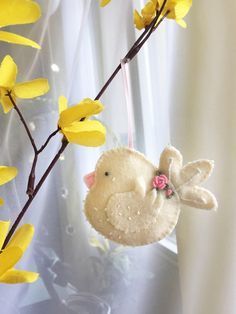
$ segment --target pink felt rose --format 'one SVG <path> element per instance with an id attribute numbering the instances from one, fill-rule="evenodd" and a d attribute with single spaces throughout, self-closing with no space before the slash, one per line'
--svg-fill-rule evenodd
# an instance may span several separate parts
<path id="1" fill-rule="evenodd" d="M 152 183 L 153 187 L 159 189 L 159 190 L 163 190 L 166 186 L 168 183 L 168 178 L 166 176 L 162 174 L 163 175 L 155 176 Z"/>

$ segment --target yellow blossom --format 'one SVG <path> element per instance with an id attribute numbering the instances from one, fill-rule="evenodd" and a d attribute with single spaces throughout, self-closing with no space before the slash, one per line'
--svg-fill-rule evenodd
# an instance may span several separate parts
<path id="1" fill-rule="evenodd" d="M 167 14 L 167 18 L 176 20 L 177 23 L 183 27 L 186 27 L 186 22 L 182 19 L 186 16 L 192 5 L 192 0 L 167 0 L 160 18 Z M 161 8 L 164 2 L 164 0 L 151 0 L 146 3 L 146 4 L 142 10 L 140 15 L 135 9 L 134 14 L 134 21 L 135 27 L 139 30 L 143 29 L 144 28 L 150 24 L 156 16 L 156 12 Z M 166 13 L 169 12 L 168 14 Z"/>
<path id="2" fill-rule="evenodd" d="M 145 23 L 145 25 L 149 25 L 152 21 L 155 16 L 156 16 L 157 4 L 157 3 L 152 2 L 154 1 L 150 1 L 148 2 L 147 2 L 143 9 L 142 8 L 141 13 Z"/>
<path id="3" fill-rule="evenodd" d="M 85 146 L 90 146 L 94 147 L 104 144 L 106 136 L 106 130 L 104 126 L 98 121 L 94 120 L 87 120 L 91 116 L 100 113 L 104 108 L 100 101 L 95 101 L 91 99 L 87 98 L 83 100 L 78 104 L 67 109 L 68 101 L 64 96 L 59 96 L 59 111 L 60 115 L 58 123 L 59 128 L 69 142 Z"/>
<path id="4" fill-rule="evenodd" d="M 144 19 L 138 12 L 136 9 L 134 12 L 134 21 L 135 27 L 139 30 L 143 30 L 141 29 L 145 28 L 145 24 Z"/>
<path id="5" fill-rule="evenodd" d="M 16 231 L 10 241 L 6 247 L 0 254 L 0 283 L 16 284 L 19 283 L 30 283 L 36 281 L 38 277 L 38 273 L 25 271 L 23 270 L 17 270 L 13 268 L 21 258 L 26 250 L 32 239 L 34 233 L 34 229 L 33 225 L 25 224 Z M 10 221 L 0 221 L 0 248 L 3 244 L 10 226 Z"/>
<path id="6" fill-rule="evenodd" d="M 159 4 L 157 1 L 153 0 L 154 1 L 148 1 L 144 7 L 141 11 L 141 16 L 136 9 L 134 12 L 134 21 L 135 27 L 139 30 L 143 29 L 144 28 L 150 24 L 155 17 L 156 16 L 156 12 L 159 6 Z"/>
<path id="7" fill-rule="evenodd" d="M 111 0 L 101 0 L 100 2 L 100 6 L 103 7 L 107 5 Z"/>
<path id="8" fill-rule="evenodd" d="M 185 21 L 182 19 L 186 16 L 190 9 L 192 5 L 192 0 L 167 0 L 164 11 L 163 11 L 162 15 L 166 15 L 164 14 L 168 12 L 166 11 L 170 11 L 170 12 L 167 16 L 167 18 L 176 20 L 177 23 L 181 26 L 185 28 L 187 25 Z M 164 1 L 164 0 L 158 0 L 160 8 Z"/>
<path id="9" fill-rule="evenodd" d="M 3 185 L 15 178 L 17 174 L 18 173 L 17 168 L 14 167 L 0 166 L 0 185 Z M 0 200 L 0 206 L 4 204 L 4 201 L 1 197 Z M 1 233 L 1 229 L 0 231 Z"/>
<path id="10" fill-rule="evenodd" d="M 17 70 L 17 66 L 11 56 L 7 55 L 3 60 L 0 67 L 0 102 L 3 107 L 4 113 L 8 113 L 13 107 L 12 103 L 8 96 L 6 95 L 7 91 L 11 91 L 12 98 L 15 100 L 17 98 L 21 98 L 25 99 L 37 97 L 42 95 L 48 92 L 49 88 L 47 79 L 41 78 L 36 79 L 28 81 L 21 83 L 16 83 Z"/>
<path id="11" fill-rule="evenodd" d="M 40 18 L 41 14 L 40 6 L 36 2 L 29 0 L 0 0 L 0 27 L 3 27 L 12 25 L 27 24 L 36 22 Z M 31 46 L 38 49 L 41 47 L 35 42 L 22 36 L 12 33 L 4 31 L 0 31 L 0 41 L 11 43 L 24 45 Z"/>

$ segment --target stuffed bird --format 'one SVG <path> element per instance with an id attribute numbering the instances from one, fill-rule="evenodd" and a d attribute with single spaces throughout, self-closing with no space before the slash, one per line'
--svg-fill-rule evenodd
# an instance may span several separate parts
<path id="1" fill-rule="evenodd" d="M 107 238 L 124 245 L 137 246 L 144 245 L 159 241 L 171 233 L 175 227 L 177 223 L 180 211 L 180 203 L 193 207 L 203 209 L 217 209 L 217 201 L 212 193 L 198 185 L 207 179 L 210 175 L 213 169 L 213 162 L 208 160 L 200 160 L 189 163 L 183 166 L 182 156 L 178 150 L 171 146 L 167 146 L 163 151 L 160 158 L 159 166 L 157 167 L 147 160 L 144 155 L 134 150 L 127 148 L 120 148 L 107 151 L 100 158 L 97 163 L 95 171 L 85 177 L 85 182 L 89 188 L 85 203 L 85 213 L 88 220 L 95 229 Z"/>

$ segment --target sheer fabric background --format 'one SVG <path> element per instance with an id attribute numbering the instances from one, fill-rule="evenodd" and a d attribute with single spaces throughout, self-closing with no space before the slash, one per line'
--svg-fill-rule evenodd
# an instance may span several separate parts
<path id="1" fill-rule="evenodd" d="M 40 272 L 42 278 L 34 285 L 0 286 L 0 301 L 2 313 L 67 313 L 70 307 L 73 313 L 106 313 L 163 314 L 210 314 L 235 313 L 235 245 L 233 183 L 234 168 L 233 159 L 235 154 L 233 134 L 234 128 L 234 106 L 235 42 L 230 33 L 233 28 L 233 11 L 235 4 L 230 0 L 227 8 L 210 0 L 207 4 L 195 3 L 188 19 L 189 28 L 185 31 L 172 23 L 165 23 L 130 66 L 135 125 L 136 148 L 145 153 L 151 161 L 157 163 L 159 154 L 165 145 L 171 142 L 182 151 L 186 161 L 204 157 L 216 160 L 216 170 L 208 185 L 216 194 L 220 201 L 219 213 L 208 213 L 186 208 L 182 212 L 177 231 L 178 239 L 180 283 L 176 255 L 158 244 L 141 248 L 119 248 L 110 242 L 110 248 L 86 222 L 83 212 L 83 200 L 87 191 L 81 178 L 93 169 L 101 151 L 120 145 L 126 145 L 128 122 L 121 75 L 117 77 L 101 99 L 107 108 L 100 117 L 108 129 L 107 145 L 98 149 L 70 146 L 61 159 L 34 202 L 24 220 L 33 223 L 36 229 L 35 239 L 19 267 Z M 21 107 L 39 146 L 56 126 L 58 117 L 57 98 L 63 93 L 73 104 L 85 97 L 95 97 L 101 87 L 137 36 L 132 25 L 132 6 L 138 7 L 143 2 L 115 0 L 105 9 L 99 9 L 96 0 L 40 0 L 44 17 L 35 25 L 18 28 L 20 32 L 42 43 L 42 51 L 1 43 L 1 59 L 7 52 L 13 56 L 19 67 L 19 81 L 41 76 L 50 78 L 51 92 L 39 100 L 20 102 Z M 7 202 L 1 213 L 1 219 L 14 219 L 25 200 L 25 188 L 32 158 L 32 151 L 15 111 L 6 116 L 0 115 L 1 163 L 18 166 L 21 172 L 16 180 L 0 190 Z M 58 135 L 43 155 L 37 171 L 38 177 L 60 145 Z M 89 239 L 95 236 L 104 249 L 95 248 L 89 245 Z M 76 294 L 75 300 L 70 298 L 71 294 Z"/>

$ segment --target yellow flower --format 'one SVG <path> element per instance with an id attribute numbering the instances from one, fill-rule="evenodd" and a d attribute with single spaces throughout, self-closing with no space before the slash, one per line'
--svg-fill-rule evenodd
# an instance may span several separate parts
<path id="1" fill-rule="evenodd" d="M 34 232 L 34 227 L 29 224 L 25 224 L 17 230 L 4 250 L 0 254 L 0 283 L 16 284 L 17 283 L 30 283 L 36 281 L 38 277 L 38 273 L 19 270 L 14 269 L 15 264 L 20 260 L 26 250 L 32 239 Z M 0 221 L 0 247 L 2 247 L 8 231 L 10 225 L 10 221 Z"/>
<path id="2" fill-rule="evenodd" d="M 192 5 L 192 0 L 167 0 L 163 11 L 160 17 L 161 18 L 162 17 L 169 11 L 168 15 L 166 16 L 167 18 L 176 20 L 177 23 L 183 27 L 186 27 L 186 22 L 182 19 L 186 16 Z M 160 8 L 162 7 L 164 0 L 151 0 L 146 3 L 146 4 L 142 10 L 140 15 L 135 9 L 134 14 L 134 21 L 135 27 L 139 30 L 143 29 L 144 28 L 150 24 L 156 16 L 156 11 L 161 9 Z"/>
<path id="3" fill-rule="evenodd" d="M 100 6 L 103 7 L 107 5 L 111 0 L 101 0 L 100 2 Z"/>
<path id="4" fill-rule="evenodd" d="M 143 30 L 141 29 L 145 28 L 146 24 L 145 26 L 144 18 L 139 14 L 137 10 L 134 10 L 134 23 L 135 27 L 139 30 Z"/>
<path id="5" fill-rule="evenodd" d="M 42 95 L 48 92 L 49 88 L 47 79 L 40 78 L 25 82 L 21 83 L 15 83 L 17 74 L 17 66 L 9 54 L 3 60 L 0 67 L 0 102 L 3 107 L 4 113 L 8 113 L 13 107 L 11 101 L 7 95 L 6 96 L 7 91 L 11 91 L 14 101 L 16 97 L 25 99 L 37 97 Z"/>
<path id="6" fill-rule="evenodd" d="M 100 113 L 104 108 L 100 101 L 95 101 L 91 99 L 87 98 L 83 100 L 78 104 L 67 109 L 68 100 L 63 96 L 59 96 L 59 111 L 60 115 L 58 125 L 64 135 L 69 142 L 85 146 L 93 146 L 91 147 L 99 146 L 105 143 L 106 134 L 106 130 L 104 126 L 98 121 L 94 120 L 87 120 L 91 116 Z"/>
<path id="7" fill-rule="evenodd" d="M 40 6 L 36 2 L 29 0 L 0 0 L 0 27 L 12 25 L 27 24 L 36 22 L 40 18 L 41 14 Z M 31 46 L 38 49 L 41 47 L 38 44 L 31 40 L 16 34 L 4 31 L 0 31 L 0 40 L 5 42 L 24 45 Z"/>
<path id="8" fill-rule="evenodd" d="M 17 174 L 18 173 L 17 168 L 14 167 L 0 166 L 0 185 L 3 185 L 15 178 Z M 0 199 L 0 205 L 1 207 L 4 203 L 4 201 L 1 197 Z M 1 229 L 0 231 L 1 233 Z"/>
<path id="9" fill-rule="evenodd" d="M 159 7 L 159 3 L 157 1 L 153 0 L 154 1 L 148 1 L 142 10 L 140 15 L 136 9 L 134 12 L 134 23 L 137 29 L 140 30 L 144 28 L 150 24 L 155 17 L 156 15 L 156 11 Z"/>
<path id="10" fill-rule="evenodd" d="M 176 20 L 177 23 L 181 26 L 185 28 L 187 25 L 185 21 L 182 19 L 186 16 L 190 9 L 192 5 L 192 0 L 167 0 L 167 2 L 165 6 L 165 8 L 162 14 L 164 16 L 167 11 L 171 11 L 170 12 L 167 16 L 167 18 Z M 163 3 L 164 0 L 158 0 L 160 8 Z"/>

